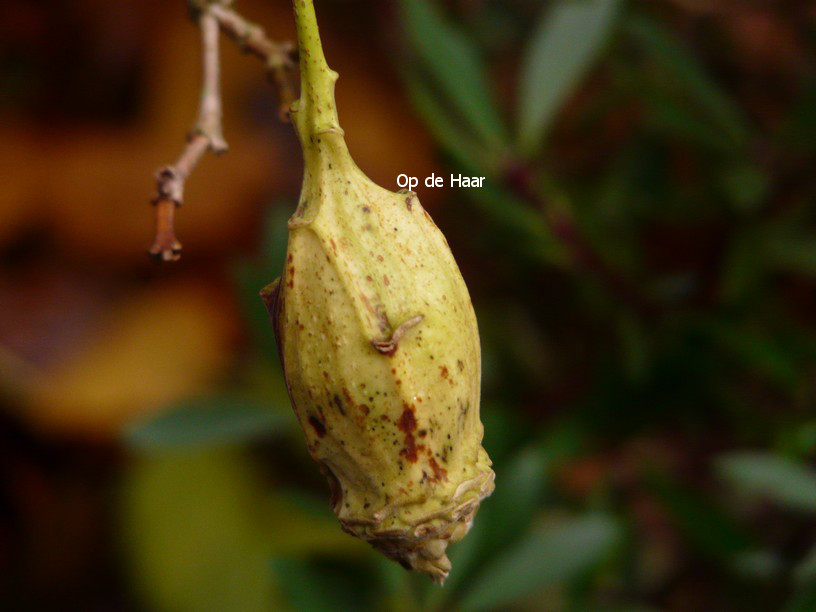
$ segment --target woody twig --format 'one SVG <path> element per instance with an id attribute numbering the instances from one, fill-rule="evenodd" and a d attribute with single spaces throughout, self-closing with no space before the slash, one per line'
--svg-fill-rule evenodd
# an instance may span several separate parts
<path id="1" fill-rule="evenodd" d="M 276 87 L 279 101 L 280 117 L 281 121 L 288 121 L 289 108 L 296 97 L 294 84 L 296 61 L 296 48 L 291 42 L 278 43 L 268 39 L 263 29 L 245 19 L 229 7 L 229 2 L 211 4 L 211 10 L 217 20 L 222 31 L 245 52 L 249 53 L 264 61 L 270 80 Z"/>
<path id="2" fill-rule="evenodd" d="M 274 42 L 267 38 L 262 28 L 246 20 L 231 8 L 232 0 L 190 0 L 190 6 L 201 30 L 203 81 L 197 121 L 184 150 L 174 164 L 163 167 L 156 173 L 157 193 L 152 201 L 156 209 L 156 236 L 148 253 L 157 261 L 176 261 L 180 258 L 182 247 L 175 234 L 174 226 L 175 210 L 182 205 L 186 180 L 205 153 L 210 150 L 217 155 L 226 153 L 228 146 L 223 136 L 220 74 L 219 29 L 226 34 L 244 50 L 264 60 L 271 79 L 278 89 L 282 120 L 288 119 L 288 109 L 295 96 L 292 75 L 294 71 L 294 53 L 292 44 Z"/>

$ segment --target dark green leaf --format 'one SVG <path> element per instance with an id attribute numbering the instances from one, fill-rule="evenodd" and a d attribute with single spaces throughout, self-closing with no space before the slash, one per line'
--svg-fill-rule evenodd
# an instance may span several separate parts
<path id="1" fill-rule="evenodd" d="M 816 79 L 811 75 L 801 86 L 799 95 L 790 107 L 781 134 L 785 141 L 785 147 L 811 153 L 816 145 Z"/>
<path id="2" fill-rule="evenodd" d="M 565 259 L 563 250 L 553 235 L 542 211 L 538 211 L 528 206 L 515 197 L 487 182 L 483 188 L 467 190 L 473 201 L 494 224 L 494 229 L 505 231 L 512 240 L 509 246 L 537 262 L 553 265 L 563 263 Z"/>
<path id="3" fill-rule="evenodd" d="M 708 499 L 693 491 L 686 489 L 667 476 L 661 475 L 652 475 L 649 479 L 650 488 L 680 531 L 692 542 L 695 547 L 709 557 L 721 559 L 731 559 L 735 555 L 749 550 L 753 547 L 750 538 L 744 533 L 733 519 L 725 514 Z"/>
<path id="4" fill-rule="evenodd" d="M 556 2 L 544 13 L 532 40 L 523 65 L 519 96 L 519 141 L 522 149 L 529 157 L 536 153 L 548 128 L 557 112 L 586 72 L 602 47 L 608 35 L 620 4 L 620 0 L 569 0 Z"/>
<path id="5" fill-rule="evenodd" d="M 483 445 L 494 462 L 500 462 L 504 464 L 511 462 L 529 438 L 530 431 L 528 423 L 513 410 L 513 406 L 503 402 L 484 398 L 481 409 L 481 418 L 485 428 L 485 437 L 483 441 Z M 487 352 L 483 345 L 483 355 Z"/>
<path id="6" fill-rule="evenodd" d="M 733 236 L 727 245 L 727 249 L 722 267 L 720 287 L 720 298 L 726 303 L 732 303 L 737 302 L 751 295 L 760 287 L 767 274 L 766 241 L 764 237 L 765 228 L 747 228 L 733 232 Z"/>
<path id="7" fill-rule="evenodd" d="M 127 443 L 132 447 L 152 450 L 203 445 L 224 444 L 249 440 L 289 428 L 293 422 L 293 418 L 286 417 L 284 411 L 277 411 L 259 401 L 236 396 L 212 396 L 190 400 L 175 408 L 171 408 L 154 419 L 131 426 L 125 434 Z"/>
<path id="8" fill-rule="evenodd" d="M 628 19 L 627 30 L 636 43 L 646 52 L 649 61 L 656 65 L 658 78 L 662 80 L 663 85 L 678 98 L 688 101 L 710 128 L 726 137 L 734 147 L 746 142 L 748 132 L 744 116 L 739 108 L 705 72 L 698 61 L 673 34 L 654 21 L 642 16 L 633 16 Z"/>
<path id="9" fill-rule="evenodd" d="M 787 236 L 781 236 L 768 246 L 768 258 L 770 263 L 775 269 L 805 275 L 809 277 L 816 276 L 816 237 L 810 236 L 791 235 Z"/>
<path id="10" fill-rule="evenodd" d="M 816 546 L 813 546 L 806 555 L 797 565 L 794 570 L 794 578 L 799 584 L 816 583 Z"/>
<path id="11" fill-rule="evenodd" d="M 792 599 L 785 608 L 785 612 L 813 612 L 816 608 L 816 580 L 804 586 L 795 593 Z"/>
<path id="12" fill-rule="evenodd" d="M 804 458 L 816 455 L 816 420 L 809 420 L 803 422 L 799 421 L 791 423 L 780 431 L 778 447 L 786 456 Z"/>
<path id="13" fill-rule="evenodd" d="M 541 500 L 546 483 L 547 475 L 546 471 L 547 465 L 543 452 L 538 448 L 533 447 L 522 450 L 510 461 L 497 468 L 497 479 L 502 484 L 487 503 L 491 509 L 492 526 L 486 542 L 487 547 L 493 551 L 498 550 L 502 544 L 513 542 L 528 527 Z"/>
<path id="14" fill-rule="evenodd" d="M 793 510 L 816 512 L 816 471 L 788 459 L 764 452 L 737 452 L 722 456 L 717 460 L 716 467 L 717 472 L 734 486 L 751 494 L 766 498 Z"/>
<path id="15" fill-rule="evenodd" d="M 799 366 L 796 358 L 780 339 L 771 334 L 767 328 L 744 325 L 736 325 L 725 321 L 707 322 L 703 327 L 720 346 L 763 377 L 787 390 L 793 389 L 799 379 Z"/>
<path id="16" fill-rule="evenodd" d="M 444 19 L 436 5 L 423 0 L 402 0 L 402 7 L 409 40 L 438 90 L 444 93 L 447 100 L 468 125 L 472 134 L 478 136 L 484 144 L 495 150 L 503 147 L 507 140 L 505 128 L 494 104 L 477 50 L 464 33 Z"/>
<path id="17" fill-rule="evenodd" d="M 277 584 L 285 595 L 292 610 L 300 610 L 312 612 L 356 612 L 375 609 L 370 598 L 374 589 L 366 588 L 364 572 L 345 561 L 320 560 L 310 561 L 279 557 L 272 560 L 271 565 Z"/>
<path id="18" fill-rule="evenodd" d="M 568 582 L 583 576 L 609 556 L 621 539 L 621 532 L 618 524 L 612 518 L 602 515 L 593 515 L 568 520 L 533 531 L 515 547 L 492 562 L 479 576 L 463 599 L 462 609 L 467 611 L 491 609 L 505 605 L 555 584 Z"/>
<path id="19" fill-rule="evenodd" d="M 649 335 L 640 321 L 629 314 L 624 314 L 619 318 L 618 330 L 623 368 L 631 382 L 642 382 L 647 375 L 650 364 L 650 350 Z"/>
<path id="20" fill-rule="evenodd" d="M 288 239 L 288 219 L 294 210 L 294 206 L 286 202 L 270 207 L 263 229 L 261 240 L 261 253 L 257 259 L 237 261 L 232 267 L 232 274 L 244 320 L 256 344 L 263 354 L 271 358 L 276 355 L 274 331 L 266 308 L 259 295 L 260 290 L 280 275 L 283 268 Z"/>
<path id="21" fill-rule="evenodd" d="M 732 560 L 731 564 L 734 570 L 740 575 L 748 579 L 755 580 L 769 581 L 777 577 L 780 573 L 784 566 L 780 556 L 773 551 L 759 549 L 761 550 L 751 550 L 737 553 Z"/>
<path id="22" fill-rule="evenodd" d="M 458 589 L 471 578 L 473 573 L 485 559 L 494 557 L 509 545 L 514 544 L 529 527 L 536 509 L 540 503 L 546 483 L 546 461 L 541 448 L 531 447 L 523 450 L 510 460 L 497 467 L 497 482 L 501 483 L 491 497 L 484 502 L 472 529 L 465 539 L 451 548 L 450 557 L 453 569 L 445 585 L 445 591 L 433 591 L 427 605 L 439 605 L 445 597 Z"/>
<path id="23" fill-rule="evenodd" d="M 715 150 L 719 152 L 728 152 L 734 148 L 734 142 L 723 131 L 712 127 L 707 119 L 701 116 L 674 92 L 657 88 L 648 83 L 643 83 L 636 86 L 642 98 L 647 102 L 648 120 L 651 127 L 662 135 L 682 142 Z"/>
<path id="24" fill-rule="evenodd" d="M 770 189 L 770 182 L 768 176 L 757 167 L 747 164 L 739 164 L 724 170 L 722 178 L 722 188 L 731 201 L 734 208 L 740 213 L 749 214 L 757 212 L 761 206 Z"/>
<path id="25" fill-rule="evenodd" d="M 462 169 L 471 173 L 489 172 L 492 162 L 486 157 L 484 148 L 474 139 L 463 125 L 452 116 L 451 112 L 442 105 L 423 81 L 409 73 L 405 73 L 404 78 L 412 103 L 434 138 L 462 167 Z"/>

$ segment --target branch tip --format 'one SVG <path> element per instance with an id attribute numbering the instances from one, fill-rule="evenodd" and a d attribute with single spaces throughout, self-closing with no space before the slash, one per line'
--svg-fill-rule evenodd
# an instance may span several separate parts
<path id="1" fill-rule="evenodd" d="M 181 258 L 182 246 L 175 235 L 174 228 L 174 221 L 175 209 L 180 205 L 173 200 L 168 198 L 158 199 L 154 204 L 156 208 L 156 222 L 157 230 L 153 245 L 149 248 L 149 255 L 157 262 L 177 261 Z"/>
<path id="2" fill-rule="evenodd" d="M 201 158 L 208 150 L 217 155 L 227 153 L 229 146 L 223 135 L 220 73 L 219 31 L 223 32 L 244 51 L 263 59 L 270 78 L 278 90 L 280 103 L 279 118 L 288 123 L 290 105 L 295 98 L 293 77 L 297 54 L 292 44 L 275 42 L 267 38 L 263 28 L 248 21 L 232 9 L 233 0 L 187 0 L 192 17 L 200 26 L 203 75 L 203 79 L 196 126 L 187 136 L 187 145 L 175 164 L 162 167 L 156 174 L 156 195 L 151 201 L 157 209 L 156 233 L 153 245 L 148 252 L 157 261 L 178 261 L 182 248 L 174 234 L 173 225 L 175 208 L 182 206 L 185 182 Z"/>

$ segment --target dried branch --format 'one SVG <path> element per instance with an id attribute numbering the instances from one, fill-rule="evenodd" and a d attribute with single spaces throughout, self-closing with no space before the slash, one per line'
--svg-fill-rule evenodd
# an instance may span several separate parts
<path id="1" fill-rule="evenodd" d="M 296 50 L 291 42 L 278 43 L 267 38 L 263 28 L 246 20 L 227 5 L 223 3 L 212 5 L 210 9 L 217 20 L 222 31 L 245 52 L 250 53 L 264 61 L 271 81 L 275 84 L 278 96 L 281 120 L 288 121 L 289 107 L 296 97 L 294 84 L 296 61 Z"/>
<path id="2" fill-rule="evenodd" d="M 183 193 L 186 180 L 206 151 L 211 150 L 218 155 L 228 150 L 222 129 L 222 109 L 220 88 L 219 39 L 218 22 L 209 10 L 203 10 L 199 17 L 202 45 L 203 67 L 203 83 L 196 126 L 189 138 L 186 147 L 175 164 L 160 169 L 157 174 L 157 195 L 153 201 L 157 211 L 156 232 L 155 240 L 149 251 L 150 255 L 159 261 L 178 261 L 182 248 L 174 233 L 174 209 L 183 205 Z"/>
<path id="3" fill-rule="evenodd" d="M 228 147 L 223 135 L 222 122 L 222 102 L 220 82 L 219 29 L 226 34 L 244 50 L 264 60 L 271 79 L 278 89 L 282 120 L 288 120 L 288 109 L 295 97 L 293 79 L 295 61 L 293 46 L 288 43 L 277 43 L 267 38 L 262 28 L 246 20 L 230 8 L 233 0 L 190 0 L 190 6 L 201 30 L 203 82 L 196 125 L 189 137 L 187 145 L 175 164 L 162 167 L 156 174 L 157 194 L 152 201 L 156 209 L 156 236 L 148 253 L 158 261 L 176 261 L 180 258 L 182 247 L 175 235 L 174 226 L 175 209 L 182 206 L 185 182 L 199 161 L 208 150 L 218 155 L 227 151 Z"/>

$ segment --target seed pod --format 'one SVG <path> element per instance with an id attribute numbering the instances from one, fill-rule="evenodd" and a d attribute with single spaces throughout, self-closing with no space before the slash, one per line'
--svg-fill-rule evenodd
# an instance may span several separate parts
<path id="1" fill-rule="evenodd" d="M 451 567 L 445 549 L 467 533 L 482 499 L 492 493 L 494 476 L 489 458 L 482 447 L 483 428 L 479 418 L 480 348 L 476 319 L 466 287 L 446 241 L 413 192 L 392 193 L 371 182 L 351 160 L 333 103 L 336 74 L 326 66 L 318 36 L 312 1 L 295 0 L 301 63 L 301 99 L 293 105 L 291 114 L 304 150 L 305 174 L 298 208 L 289 223 L 289 241 L 284 276 L 262 292 L 274 321 L 279 350 L 293 407 L 306 436 L 309 451 L 330 481 L 333 509 L 346 531 L 365 540 L 407 568 L 419 570 L 442 583 Z"/>

